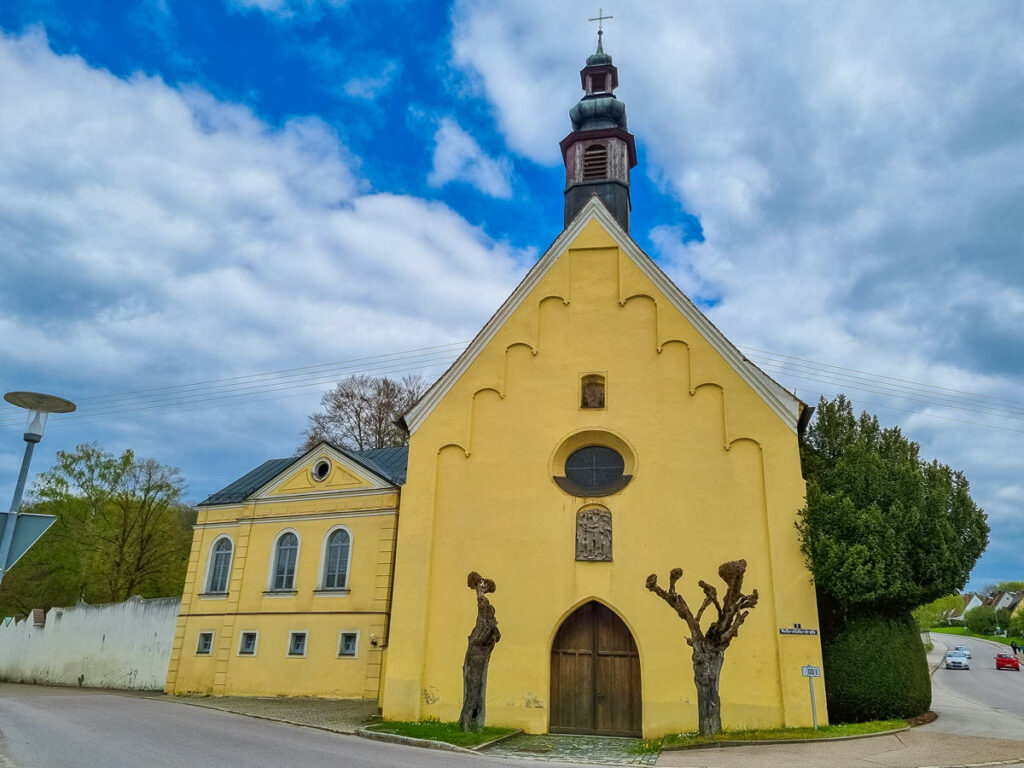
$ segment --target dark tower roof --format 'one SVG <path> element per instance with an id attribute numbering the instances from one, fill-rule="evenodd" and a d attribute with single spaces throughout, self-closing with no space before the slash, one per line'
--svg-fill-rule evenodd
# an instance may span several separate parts
<path id="1" fill-rule="evenodd" d="M 560 143 L 567 172 L 565 196 L 565 225 L 569 223 L 591 196 L 598 196 L 628 233 L 630 207 L 629 170 L 636 165 L 635 141 L 627 128 L 625 104 L 613 94 L 618 85 L 618 73 L 611 56 L 603 50 L 602 33 L 599 29 L 597 51 L 588 57 L 580 75 L 584 96 L 569 110 L 572 132 Z"/>

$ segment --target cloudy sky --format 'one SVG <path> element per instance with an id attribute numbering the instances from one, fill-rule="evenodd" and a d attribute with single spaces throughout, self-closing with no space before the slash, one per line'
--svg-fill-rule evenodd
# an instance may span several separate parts
<path id="1" fill-rule="evenodd" d="M 268 458 L 292 454 L 322 389 L 345 372 L 439 374 L 561 229 L 563 176 L 557 144 L 569 130 L 567 110 L 579 96 L 578 70 L 595 44 L 592 8 L 563 0 L 412 2 L 405 0 L 103 0 L 7 0 L 0 10 L 0 388 L 51 391 L 78 401 L 79 413 L 53 420 L 32 468 L 45 470 L 56 451 L 88 440 L 181 467 L 196 501 Z M 1018 2 L 690 2 L 646 0 L 610 6 L 605 47 L 615 58 L 640 161 L 633 180 L 633 236 L 750 356 L 809 403 L 840 391 L 922 443 L 923 453 L 965 470 L 993 528 L 992 544 L 972 576 L 973 586 L 1024 576 L 1024 35 L 1024 7 Z M 0 406 L 0 494 L 9 499 L 22 450 L 20 416 Z"/>

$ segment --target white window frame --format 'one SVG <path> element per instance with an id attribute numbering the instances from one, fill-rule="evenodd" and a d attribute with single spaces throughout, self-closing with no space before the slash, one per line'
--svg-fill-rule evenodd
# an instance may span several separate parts
<path id="1" fill-rule="evenodd" d="M 247 629 L 249 630 L 240 630 L 238 638 L 237 652 L 236 655 L 244 657 L 254 657 L 258 654 L 259 638 L 259 631 L 257 630 Z M 242 653 L 242 637 L 246 634 L 251 634 L 255 635 L 255 641 L 252 653 Z"/>
<path id="2" fill-rule="evenodd" d="M 236 545 L 230 534 L 224 533 L 215 537 L 209 546 L 203 592 L 200 595 L 207 597 L 222 598 L 227 596 L 230 590 L 231 574 L 233 567 L 233 561 L 236 550 Z M 224 592 L 214 592 L 210 591 L 212 578 L 212 566 L 216 547 L 219 541 L 226 539 L 231 543 L 231 552 L 227 569 L 227 578 Z"/>
<path id="3" fill-rule="evenodd" d="M 337 657 L 343 659 L 353 659 L 358 658 L 359 654 L 360 638 L 360 630 L 348 629 L 341 629 L 338 634 Z M 355 651 L 353 654 L 342 654 L 342 648 L 343 636 L 347 634 L 354 634 L 356 638 Z"/>
<path id="4" fill-rule="evenodd" d="M 290 596 L 297 591 L 297 586 L 299 579 L 299 570 L 302 546 L 302 538 L 297 530 L 293 528 L 286 528 L 279 531 L 274 538 L 271 546 L 265 594 L 272 596 L 275 595 Z M 276 565 L 278 542 L 287 532 L 296 535 L 297 543 L 294 580 L 291 589 L 275 589 L 273 585 Z"/>
<path id="5" fill-rule="evenodd" d="M 213 656 L 214 646 L 216 636 L 214 630 L 198 630 L 196 638 L 195 656 Z M 199 650 L 200 646 L 200 638 L 206 634 L 210 634 L 210 650 L 206 652 L 202 652 Z"/>
<path id="6" fill-rule="evenodd" d="M 286 658 L 304 658 L 308 655 L 309 639 L 309 633 L 308 629 L 298 629 L 294 630 L 290 630 L 288 636 L 288 642 L 286 648 Z M 302 654 L 296 654 L 291 652 L 292 644 L 292 637 L 297 634 L 305 634 L 305 640 Z"/>
<path id="7" fill-rule="evenodd" d="M 354 536 L 348 525 L 339 524 L 331 527 L 322 538 L 320 561 L 316 588 L 317 594 L 326 595 L 346 595 L 350 593 L 352 577 L 351 564 L 354 547 Z M 346 566 L 346 579 L 344 588 L 325 588 L 324 583 L 326 575 L 326 558 L 328 541 L 333 533 L 340 529 L 346 530 L 349 537 L 349 545 Z"/>

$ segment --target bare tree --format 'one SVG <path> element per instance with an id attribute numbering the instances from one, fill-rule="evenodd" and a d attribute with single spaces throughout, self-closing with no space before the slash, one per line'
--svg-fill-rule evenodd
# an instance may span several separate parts
<path id="1" fill-rule="evenodd" d="M 365 375 L 353 375 L 341 380 L 321 397 L 321 409 L 310 415 L 300 452 L 304 452 L 325 440 L 353 450 L 366 450 L 406 445 L 408 434 L 395 423 L 425 391 L 425 383 L 421 376 L 408 376 L 398 381 L 386 377 L 378 378 Z"/>
<path id="2" fill-rule="evenodd" d="M 477 731 L 483 728 L 485 719 L 486 685 L 489 660 L 494 647 L 501 637 L 497 624 L 494 608 L 485 596 L 496 591 L 496 583 L 474 571 L 468 574 L 468 587 L 476 591 L 477 599 L 477 618 L 475 626 L 469 636 L 463 671 L 464 681 L 463 703 L 460 719 L 460 728 L 464 731 Z"/>
<path id="3" fill-rule="evenodd" d="M 686 623 L 691 634 L 685 641 L 692 649 L 692 660 L 698 700 L 699 731 L 703 736 L 721 733 L 721 709 L 719 691 L 720 675 L 724 660 L 724 653 L 758 599 L 756 588 L 750 595 L 742 595 L 742 584 L 747 562 L 743 559 L 724 563 L 719 567 L 718 574 L 727 585 L 727 591 L 720 602 L 716 588 L 702 580 L 698 582 L 706 597 L 696 614 L 691 611 L 684 598 L 676 592 L 675 585 L 684 573 L 680 567 L 671 571 L 668 591 L 658 585 L 656 573 L 646 578 L 646 588 L 666 601 Z M 705 610 L 712 605 L 715 609 L 718 617 L 703 631 L 700 623 Z"/>

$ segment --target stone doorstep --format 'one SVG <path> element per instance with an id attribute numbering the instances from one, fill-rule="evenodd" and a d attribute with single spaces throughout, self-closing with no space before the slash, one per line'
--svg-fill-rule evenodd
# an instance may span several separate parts
<path id="1" fill-rule="evenodd" d="M 723 740 L 698 744 L 663 747 L 662 752 L 719 748 L 749 746 L 789 745 L 796 744 L 814 744 L 847 741 L 886 736 L 908 731 L 913 727 L 909 725 L 902 728 L 893 729 L 872 733 L 805 739 Z"/>

